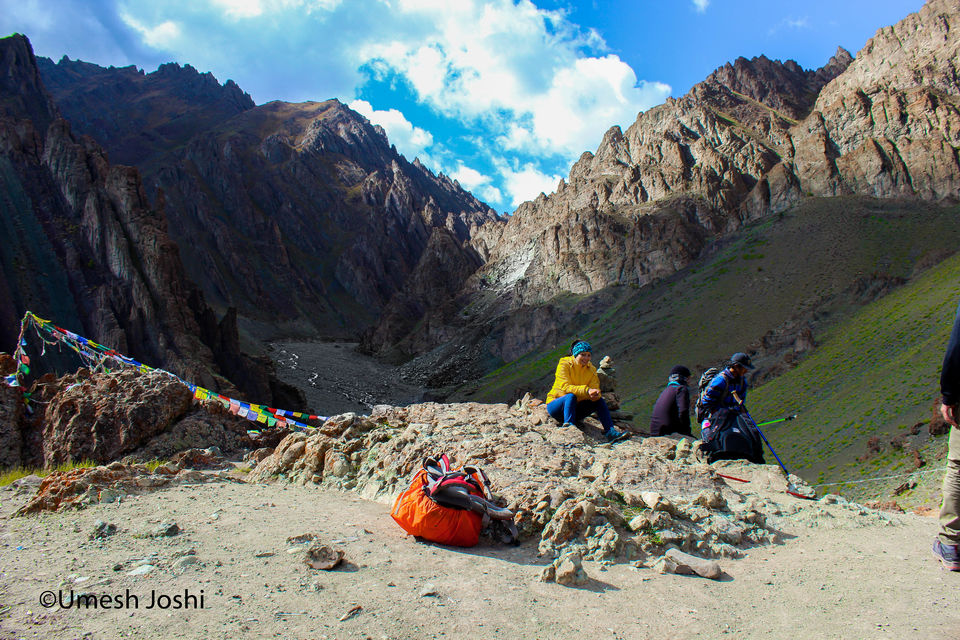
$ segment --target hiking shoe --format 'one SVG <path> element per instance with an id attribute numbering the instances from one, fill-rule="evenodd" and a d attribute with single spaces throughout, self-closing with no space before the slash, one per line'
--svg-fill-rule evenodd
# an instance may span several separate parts
<path id="1" fill-rule="evenodd" d="M 579 428 L 574 423 L 566 422 L 562 424 L 562 428 L 568 428 L 566 427 L 573 428 Z"/>
<path id="2" fill-rule="evenodd" d="M 933 553 L 941 562 L 945 568 L 951 571 L 960 571 L 960 545 L 955 545 L 943 544 L 938 537 L 933 542 Z"/>
<path id="3" fill-rule="evenodd" d="M 626 437 L 628 433 L 617 429 L 613 427 L 609 430 L 603 433 L 606 438 L 607 438 L 608 442 L 614 442 Z"/>

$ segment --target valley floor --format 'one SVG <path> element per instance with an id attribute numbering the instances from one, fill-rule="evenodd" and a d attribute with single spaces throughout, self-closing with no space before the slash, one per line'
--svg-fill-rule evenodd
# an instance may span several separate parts
<path id="1" fill-rule="evenodd" d="M 742 638 L 957 638 L 960 612 L 956 605 L 960 574 L 943 571 L 929 551 L 937 520 L 913 515 L 894 516 L 892 523 L 863 526 L 863 519 L 845 518 L 841 509 L 783 528 L 784 544 L 750 550 L 744 559 L 719 561 L 728 576 L 722 581 L 655 573 L 652 569 L 584 562 L 591 581 L 581 589 L 537 581 L 544 559 L 537 557 L 533 540 L 517 548 L 490 546 L 461 550 L 417 543 L 392 523 L 387 505 L 360 499 L 352 494 L 303 487 L 224 482 L 176 487 L 67 513 L 15 518 L 9 517 L 28 497 L 0 491 L 0 638 L 394 638 L 565 638 L 690 638 L 728 636 Z M 347 566 L 328 572 L 310 569 L 288 549 L 287 537 L 315 532 L 323 541 L 345 551 Z M 112 609 L 44 608 L 38 603 L 44 591 L 60 592 L 68 605 L 71 592 L 114 595 L 125 607 Z M 187 594 L 198 598 L 191 609 L 148 609 L 151 599 Z M 145 537 L 163 521 L 175 521 L 183 531 L 172 537 Z M 119 525 L 119 531 L 110 537 L 90 539 L 98 520 Z"/>
<path id="2" fill-rule="evenodd" d="M 421 401 L 424 389 L 401 381 L 398 368 L 357 352 L 355 343 L 333 342 L 271 342 L 269 354 L 275 363 L 280 379 L 304 391 L 310 413 L 329 416 L 348 412 L 367 413 L 376 404 L 406 405 Z"/>

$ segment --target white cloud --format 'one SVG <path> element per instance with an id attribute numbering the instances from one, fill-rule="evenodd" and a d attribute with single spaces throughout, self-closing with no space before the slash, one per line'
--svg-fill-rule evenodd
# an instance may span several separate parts
<path id="1" fill-rule="evenodd" d="M 167 20 L 151 26 L 139 20 L 131 14 L 125 11 L 121 11 L 120 16 L 123 21 L 129 26 L 141 34 L 144 43 L 155 48 L 161 49 L 170 47 L 181 35 L 181 29 L 179 25 L 171 20 Z"/>
<path id="2" fill-rule="evenodd" d="M 768 30 L 768 35 L 773 36 L 778 32 L 785 29 L 801 30 L 810 28 L 809 18 L 805 16 L 801 18 L 792 18 L 788 17 L 783 19 Z"/>
<path id="3" fill-rule="evenodd" d="M 236 19 L 247 18 L 256 18 L 266 13 L 270 14 L 291 9 L 303 9 L 308 12 L 314 9 L 331 10 L 339 6 L 342 0 L 209 0 L 211 6 L 218 8 L 228 17 Z"/>
<path id="4" fill-rule="evenodd" d="M 698 13 L 704 13 L 710 4 L 710 0 L 693 0 L 693 2 L 695 9 Z"/>
<path id="5" fill-rule="evenodd" d="M 263 7 L 260 0 L 211 0 L 211 4 L 223 10 L 227 16 L 235 18 L 249 18 L 258 16 L 263 13 Z"/>
<path id="6" fill-rule="evenodd" d="M 456 170 L 449 172 L 450 177 L 459 182 L 463 188 L 473 193 L 486 202 L 500 203 L 503 199 L 503 195 L 500 189 L 492 185 L 492 177 L 460 163 Z"/>
<path id="7" fill-rule="evenodd" d="M 503 163 L 498 163 L 499 172 L 503 180 L 506 191 L 511 200 L 511 206 L 516 207 L 525 201 L 534 199 L 541 193 L 549 194 L 555 191 L 562 176 L 558 175 L 549 175 L 541 171 L 532 163 L 527 163 L 515 169 Z"/>
<path id="8" fill-rule="evenodd" d="M 464 187 L 471 190 L 488 183 L 492 182 L 490 177 L 462 164 L 461 163 L 455 171 L 450 172 L 450 177 L 459 182 Z"/>
<path id="9" fill-rule="evenodd" d="M 428 131 L 414 126 L 398 109 L 375 110 L 370 103 L 364 100 L 356 100 L 347 105 L 352 109 L 363 115 L 372 123 L 383 127 L 391 143 L 395 145 L 400 152 L 410 160 L 419 156 L 424 162 L 425 152 L 433 143 L 433 137 Z"/>
<path id="10" fill-rule="evenodd" d="M 357 48 L 359 63 L 369 65 L 379 75 L 390 69 L 408 82 L 420 101 L 444 116 L 481 124 L 494 130 L 509 149 L 576 158 L 585 150 L 595 148 L 605 131 L 614 124 L 629 126 L 639 112 L 660 103 L 669 95 L 670 87 L 659 83 L 638 82 L 634 71 L 617 56 L 590 57 L 583 53 L 584 48 L 605 46 L 596 32 L 580 33 L 559 12 L 542 11 L 529 2 L 462 0 L 448 4 L 424 0 L 404 0 L 397 5 L 398 18 L 414 21 L 429 18 L 417 28 L 388 33 Z"/>

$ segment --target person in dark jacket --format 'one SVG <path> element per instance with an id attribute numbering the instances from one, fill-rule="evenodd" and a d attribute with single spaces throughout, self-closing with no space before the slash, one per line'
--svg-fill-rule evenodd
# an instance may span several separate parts
<path id="1" fill-rule="evenodd" d="M 960 571 L 960 429 L 958 429 L 958 409 L 960 409 L 960 308 L 959 306 L 944 358 L 941 374 L 941 414 L 945 421 L 951 425 L 948 448 L 947 463 L 942 489 L 943 500 L 940 512 L 940 531 L 933 544 L 933 553 L 940 560 L 944 567 L 952 571 Z"/>
<path id="2" fill-rule="evenodd" d="M 690 398 L 688 386 L 688 379 L 691 371 L 683 365 L 676 365 L 670 372 L 667 386 L 661 393 L 655 404 L 651 418 L 650 429 L 651 435 L 656 436 L 677 433 L 687 436 L 691 436 L 690 413 Z"/>
<path id="3" fill-rule="evenodd" d="M 757 429 L 744 410 L 747 391 L 746 373 L 754 368 L 749 356 L 741 351 L 732 355 L 727 366 L 711 380 L 699 402 L 707 418 L 703 422 L 701 428 L 701 438 L 711 461 L 722 459 L 745 459 L 757 464 L 765 464 L 762 441 Z"/>

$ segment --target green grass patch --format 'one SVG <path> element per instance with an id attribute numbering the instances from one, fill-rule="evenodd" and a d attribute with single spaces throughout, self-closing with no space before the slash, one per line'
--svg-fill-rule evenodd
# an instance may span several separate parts
<path id="1" fill-rule="evenodd" d="M 52 468 L 39 468 L 17 467 L 0 473 L 0 487 L 8 485 L 15 481 L 27 476 L 34 475 L 41 477 L 45 477 L 54 472 L 64 472 L 71 471 L 78 468 L 89 468 L 98 466 L 98 463 L 91 460 L 84 460 L 79 462 L 62 463 Z"/>

